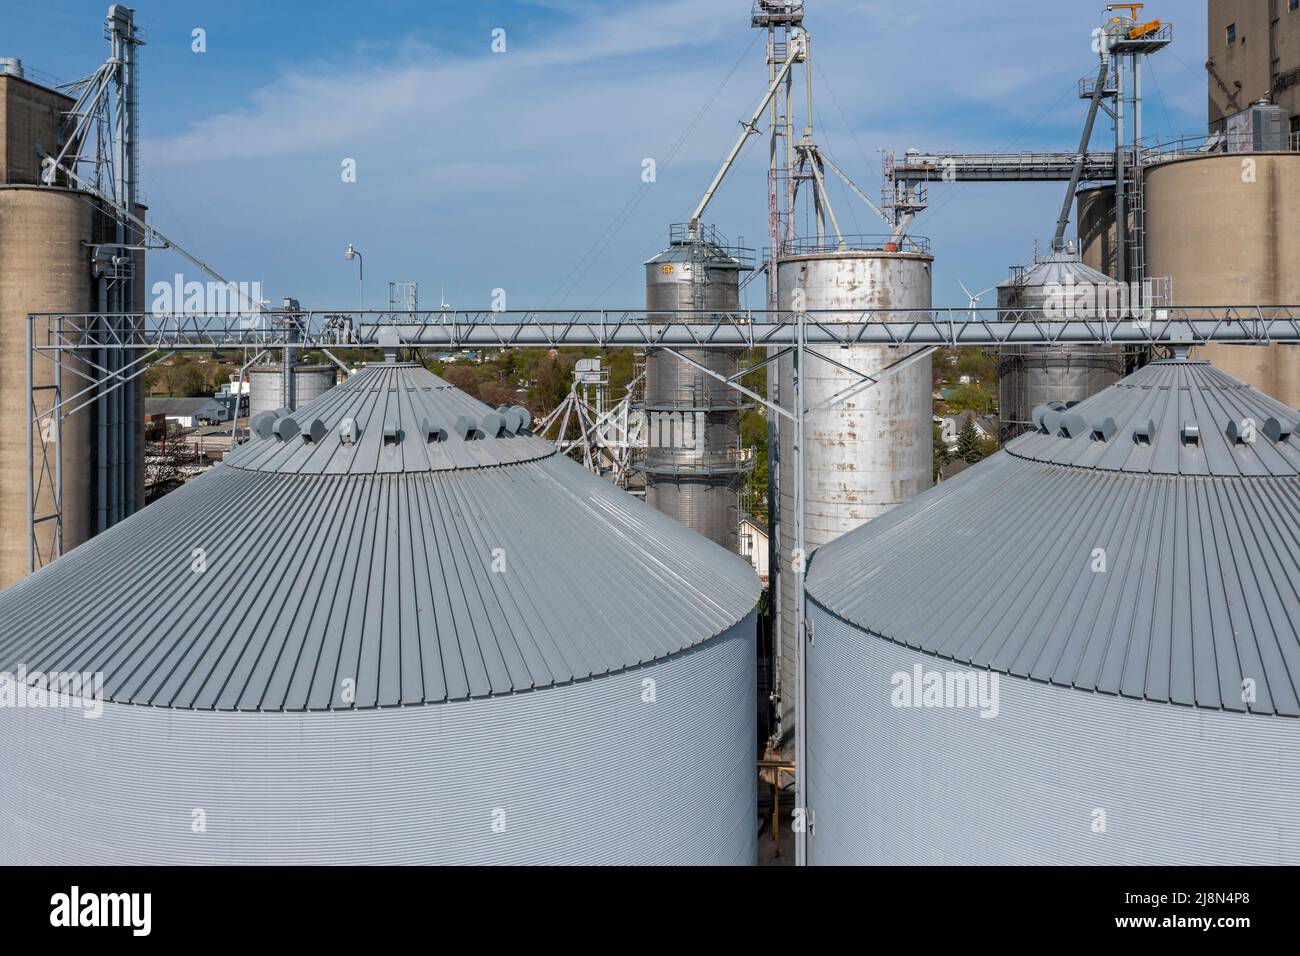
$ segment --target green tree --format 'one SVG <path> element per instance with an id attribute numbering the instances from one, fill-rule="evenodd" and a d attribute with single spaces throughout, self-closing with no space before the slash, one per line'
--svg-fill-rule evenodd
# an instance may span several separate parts
<path id="1" fill-rule="evenodd" d="M 943 436 L 941 423 L 936 422 L 932 424 L 933 450 L 932 480 L 937 482 L 940 469 L 951 461 L 947 443 Z"/>
<path id="2" fill-rule="evenodd" d="M 741 446 L 754 448 L 755 462 L 754 468 L 745 477 L 745 492 L 744 497 L 747 509 L 760 520 L 766 521 L 768 517 L 768 504 L 767 495 L 769 475 L 768 438 L 768 423 L 766 414 L 758 408 L 751 408 L 742 413 L 741 430 Z"/>
<path id="3" fill-rule="evenodd" d="M 991 414 L 994 404 L 993 397 L 985 388 L 973 384 L 958 386 L 952 389 L 945 400 L 945 408 L 949 415 L 954 415 L 964 411 L 969 411 L 981 416 Z"/>
<path id="4" fill-rule="evenodd" d="M 958 442 L 957 457 L 971 464 L 979 462 L 984 456 L 984 451 L 980 437 L 974 423 L 974 416 L 967 418 L 958 434 Z"/>

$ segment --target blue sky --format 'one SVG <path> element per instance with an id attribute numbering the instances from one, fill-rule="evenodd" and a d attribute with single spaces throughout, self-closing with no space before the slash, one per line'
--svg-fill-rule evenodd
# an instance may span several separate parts
<path id="1" fill-rule="evenodd" d="M 686 218 L 767 82 L 759 32 L 749 28 L 749 0 L 534 0 L 530 2 L 186 2 L 139 0 L 135 16 L 149 36 L 141 58 L 142 185 L 154 224 L 235 281 L 260 281 L 272 302 L 291 294 L 312 308 L 350 308 L 357 300 L 356 265 L 341 254 L 350 241 L 365 255 L 366 306 L 385 307 L 389 280 L 418 280 L 422 304 L 487 309 L 494 288 L 505 288 L 508 308 L 581 307 L 639 308 L 643 302 L 641 263 L 666 242 L 668 224 Z M 879 194 L 880 149 L 1074 149 L 1084 114 L 1074 84 L 1096 66 L 1089 39 L 1105 4 L 1091 0 L 808 0 L 806 23 L 812 38 L 817 138 L 825 151 L 871 195 Z M 935 185 L 915 229 L 935 244 L 935 305 L 966 305 L 958 279 L 979 290 L 997 283 L 1052 232 L 1062 185 Z M 1205 131 L 1205 0 L 1161 0 L 1144 12 L 1175 23 L 1175 43 L 1148 62 L 1147 131 L 1179 136 Z M 0 55 L 21 57 L 35 75 L 65 81 L 87 74 L 106 56 L 101 27 L 107 2 L 44 0 L 7 19 Z M 705 218 L 727 235 L 761 247 L 766 229 L 764 138 L 754 137 Z M 868 209 L 833 180 L 829 186 L 844 232 L 880 231 Z M 203 279 L 174 254 L 156 253 L 150 261 L 150 282 L 178 272 Z M 656 159 L 657 182 L 642 185 L 642 160 Z M 191 52 L 191 30 L 206 30 L 207 52 Z M 342 159 L 356 159 L 357 182 L 341 181 Z M 506 53 L 491 52 L 492 30 L 505 30 Z M 753 284 L 747 305 L 762 307 L 761 283 Z"/>

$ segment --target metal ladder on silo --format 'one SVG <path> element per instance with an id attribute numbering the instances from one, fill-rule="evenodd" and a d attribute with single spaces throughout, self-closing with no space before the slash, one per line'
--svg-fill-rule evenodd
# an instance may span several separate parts
<path id="1" fill-rule="evenodd" d="M 1130 148 L 1125 168 L 1126 190 L 1126 215 L 1130 225 L 1127 242 L 1128 263 L 1129 275 L 1120 280 L 1140 284 L 1145 277 L 1145 242 L 1144 151 L 1141 146 Z"/>

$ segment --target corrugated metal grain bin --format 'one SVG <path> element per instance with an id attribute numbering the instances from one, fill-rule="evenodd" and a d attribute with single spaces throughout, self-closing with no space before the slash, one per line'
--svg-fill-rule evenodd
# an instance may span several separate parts
<path id="1" fill-rule="evenodd" d="M 25 678 L 19 692 L 37 705 L 0 707 L 0 863 L 753 863 L 755 856 L 755 574 L 745 562 L 580 468 L 530 433 L 523 408 L 489 409 L 414 364 L 373 364 L 292 415 L 274 412 L 253 420 L 254 438 L 217 467 L 0 595 L 0 670 Z M 103 673 L 103 709 L 47 705 L 85 703 L 86 691 L 39 704 L 37 672 Z"/>
<path id="2" fill-rule="evenodd" d="M 1006 864 L 1300 864 L 1300 493 L 1300 444 L 1293 411 L 1204 362 L 1178 358 L 1156 362 L 1068 410 L 1039 407 L 1033 429 L 981 464 L 815 552 L 807 585 L 813 637 L 808 653 L 808 801 L 814 824 L 808 850 L 811 863 Z"/>
<path id="3" fill-rule="evenodd" d="M 1058 402 L 1067 406 L 1081 401 L 1121 379 L 1126 361 L 1122 347 L 1056 346 L 1052 347 L 1013 345 L 1000 348 L 998 373 L 1000 438 L 1003 444 L 1032 427 L 1031 413 L 1037 406 Z M 1127 313 L 1117 308 L 1123 287 L 1106 275 L 1084 264 L 1075 250 L 1064 250 L 1035 258 L 1034 263 L 997 287 L 998 305 L 1003 320 L 1030 323 L 1047 319 L 1089 319 L 1107 315 L 1118 317 Z"/>

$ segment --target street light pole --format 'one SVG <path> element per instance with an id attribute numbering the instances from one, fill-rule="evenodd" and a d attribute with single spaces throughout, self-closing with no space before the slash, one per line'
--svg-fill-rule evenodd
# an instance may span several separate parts
<path id="1" fill-rule="evenodd" d="M 362 254 L 355 248 L 353 244 L 349 243 L 345 253 L 345 258 L 349 261 L 355 258 L 358 262 L 359 270 L 358 285 L 359 283 L 359 311 L 364 311 L 364 293 L 363 289 L 364 267 Z"/>

